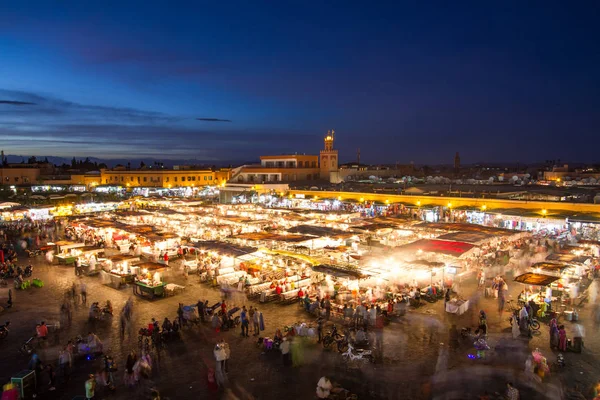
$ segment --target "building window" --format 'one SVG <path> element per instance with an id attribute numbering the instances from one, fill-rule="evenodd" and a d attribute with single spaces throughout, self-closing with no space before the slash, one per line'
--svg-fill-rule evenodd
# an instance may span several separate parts
<path id="1" fill-rule="evenodd" d="M 182 176 L 181 178 L 181 182 L 185 182 L 185 176 Z"/>
<path id="2" fill-rule="evenodd" d="M 122 175 L 121 177 L 121 182 L 125 181 L 124 180 L 124 178 Z"/>
<path id="3" fill-rule="evenodd" d="M 134 181 L 134 177 L 130 177 L 130 181 L 133 182 Z"/>
<path id="4" fill-rule="evenodd" d="M 175 176 L 174 178 L 174 182 L 177 182 L 178 181 L 178 177 Z"/>
<path id="5" fill-rule="evenodd" d="M 20 180 L 18 179 L 20 178 L 16 177 L 14 178 L 15 182 L 18 182 Z"/>
<path id="6" fill-rule="evenodd" d="M 138 176 L 137 178 L 137 182 L 140 183 L 141 178 Z"/>
<path id="7" fill-rule="evenodd" d="M 213 178 L 212 176 L 208 176 L 208 180 L 210 181 L 214 179 Z"/>
<path id="8" fill-rule="evenodd" d="M 301 168 L 303 167 L 303 161 L 298 161 L 298 167 Z"/>
<path id="9" fill-rule="evenodd" d="M 143 182 L 147 182 L 147 178 L 145 177 L 143 177 Z"/>
<path id="10" fill-rule="evenodd" d="M 165 180 L 167 182 L 169 182 L 169 177 L 166 177 Z"/>
<path id="11" fill-rule="evenodd" d="M 331 167 L 334 167 L 335 165 L 335 160 L 332 160 L 331 163 Z"/>
<path id="12" fill-rule="evenodd" d="M 311 163 L 311 167 L 314 168 L 316 167 L 316 161 L 312 161 Z"/>
<path id="13" fill-rule="evenodd" d="M 192 179 L 192 181 L 196 181 L 196 176 L 193 176 Z"/>

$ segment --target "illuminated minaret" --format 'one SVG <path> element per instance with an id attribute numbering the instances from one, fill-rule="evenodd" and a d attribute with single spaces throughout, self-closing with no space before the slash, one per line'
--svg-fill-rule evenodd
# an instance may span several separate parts
<path id="1" fill-rule="evenodd" d="M 324 138 L 324 150 L 320 150 L 320 175 L 321 179 L 325 179 L 329 180 L 331 171 L 338 171 L 338 151 L 333 149 L 334 143 L 335 130 L 329 130 Z"/>

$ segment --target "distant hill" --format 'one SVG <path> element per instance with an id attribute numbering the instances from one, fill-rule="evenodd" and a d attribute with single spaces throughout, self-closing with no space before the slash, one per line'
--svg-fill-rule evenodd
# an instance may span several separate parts
<path id="1" fill-rule="evenodd" d="M 240 165 L 248 162 L 232 160 L 226 160 L 217 162 L 194 159 L 185 159 L 177 160 L 169 159 L 135 158 L 127 159 L 123 158 L 117 159 L 105 159 L 93 157 L 79 157 L 75 156 L 76 160 L 80 161 L 88 158 L 91 162 L 104 163 L 109 167 L 113 167 L 119 164 L 124 165 L 130 162 L 132 167 L 138 167 L 142 161 L 147 165 L 151 165 L 156 161 L 163 163 L 165 167 L 172 167 L 175 165 L 203 165 L 210 166 L 214 165 L 218 167 L 226 167 L 229 165 Z M 52 156 L 36 156 L 37 161 L 42 161 L 46 158 L 52 163 L 56 165 L 69 164 L 70 166 L 72 158 Z M 29 155 L 6 155 L 9 163 L 14 163 L 27 162 Z"/>

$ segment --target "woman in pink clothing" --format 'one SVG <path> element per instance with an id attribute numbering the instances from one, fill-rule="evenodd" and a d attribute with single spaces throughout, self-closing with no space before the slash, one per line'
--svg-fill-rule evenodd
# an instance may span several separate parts
<path id="1" fill-rule="evenodd" d="M 567 337 L 564 325 L 560 325 L 559 328 L 559 350 L 562 351 L 566 351 L 567 349 Z"/>

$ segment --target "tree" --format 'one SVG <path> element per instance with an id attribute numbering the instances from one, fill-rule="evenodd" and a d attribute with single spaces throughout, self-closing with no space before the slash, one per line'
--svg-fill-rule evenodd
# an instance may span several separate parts
<path id="1" fill-rule="evenodd" d="M 145 167 L 147 165 L 143 162 L 145 161 L 141 161 L 140 165 L 140 169 Z"/>
<path id="2" fill-rule="evenodd" d="M 77 166 L 77 161 L 75 157 L 73 157 L 73 159 L 71 161 L 71 167 L 74 168 Z"/>
<path id="3" fill-rule="evenodd" d="M 37 160 L 35 156 L 31 156 L 30 158 L 29 156 L 28 163 L 29 164 L 34 164 L 38 161 Z"/>

